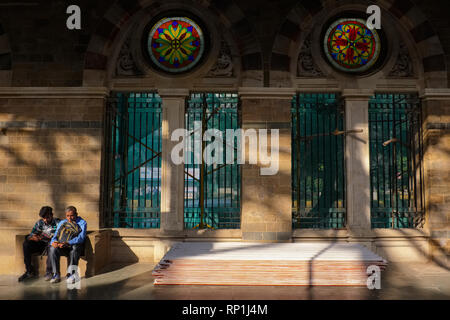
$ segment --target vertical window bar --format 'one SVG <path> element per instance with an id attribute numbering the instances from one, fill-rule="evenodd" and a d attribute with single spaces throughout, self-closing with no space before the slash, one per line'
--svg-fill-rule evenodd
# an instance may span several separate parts
<path id="1" fill-rule="evenodd" d="M 299 93 L 295 95 L 292 104 L 292 168 L 293 188 L 292 192 L 293 202 L 293 228 L 343 228 L 345 224 L 345 201 L 342 196 L 344 196 L 344 168 L 343 135 L 334 135 L 335 130 L 341 130 L 343 114 L 339 111 L 336 94 Z"/>
<path id="2" fill-rule="evenodd" d="M 371 189 L 373 193 L 375 189 L 378 195 L 378 203 L 373 201 L 371 206 L 372 228 L 420 228 L 423 221 L 423 203 L 419 204 L 416 198 L 423 198 L 422 177 L 417 173 L 422 171 L 422 161 L 417 159 L 421 157 L 421 125 L 420 106 L 416 95 L 406 94 L 377 94 L 371 99 L 369 107 L 370 148 L 371 156 Z M 388 176 L 384 183 L 374 183 L 380 175 L 386 176 L 384 171 L 387 166 L 386 172 Z M 381 118 L 382 131 L 377 130 Z M 375 162 L 382 160 L 381 164 Z M 386 199 L 382 204 L 381 199 Z"/>
<path id="3" fill-rule="evenodd" d="M 240 192 L 239 164 L 205 164 L 194 164 L 185 166 L 185 204 L 191 204 L 185 206 L 185 228 L 195 228 L 200 227 L 202 222 L 204 227 L 211 228 L 240 228 L 240 199 L 236 197 Z M 192 130 L 196 121 L 200 120 L 204 123 L 201 136 L 205 130 L 214 128 L 221 131 L 223 141 L 216 141 L 216 144 L 226 145 L 226 131 L 229 122 L 230 129 L 238 129 L 238 116 L 238 98 L 236 93 L 208 93 L 192 93 L 186 104 L 186 123 L 188 129 Z M 224 153 L 223 158 L 225 162 L 227 152 L 232 152 L 233 156 L 238 153 L 233 149 L 224 147 Z M 202 200 L 193 202 L 192 195 L 197 191 Z M 203 148 L 195 151 L 200 152 L 214 141 L 202 142 Z M 195 145 L 191 138 L 193 148 L 200 147 Z M 200 179 L 196 178 L 200 172 Z M 197 186 L 190 189 L 193 185 Z M 204 214 L 202 219 L 202 210 Z"/>
<path id="4" fill-rule="evenodd" d="M 110 156 L 111 167 L 109 173 L 112 177 L 109 189 L 111 190 L 109 198 L 111 210 L 111 218 L 109 222 L 111 227 L 126 228 L 159 228 L 160 204 L 160 169 L 161 161 L 160 140 L 161 120 L 160 116 L 161 106 L 159 97 L 152 93 L 116 93 L 112 95 L 118 100 L 115 120 L 110 117 L 112 139 L 106 138 L 113 152 Z M 155 182 L 155 172 L 159 172 Z M 155 199 L 152 197 L 155 192 Z M 111 171 L 115 171 L 114 176 Z"/>

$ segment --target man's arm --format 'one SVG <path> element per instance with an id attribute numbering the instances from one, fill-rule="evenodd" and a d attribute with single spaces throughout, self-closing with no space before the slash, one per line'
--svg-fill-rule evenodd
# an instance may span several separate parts
<path id="1" fill-rule="evenodd" d="M 56 230 L 53 236 L 50 241 L 50 245 L 54 244 L 52 243 L 56 241 L 57 241 L 57 237 L 56 239 L 59 230 L 63 222 L 63 220 L 59 222 L 57 226 Z"/>
<path id="2" fill-rule="evenodd" d="M 85 240 L 87 228 L 87 224 L 85 220 L 81 219 L 83 220 L 80 220 L 79 225 L 81 229 L 81 232 L 78 234 L 79 235 L 68 242 L 69 245 L 80 244 L 84 242 Z"/>
<path id="3" fill-rule="evenodd" d="M 38 232 L 39 226 L 39 221 L 37 221 L 34 226 L 30 234 L 27 236 L 26 237 L 27 240 L 30 240 L 30 238 L 35 236 Z"/>

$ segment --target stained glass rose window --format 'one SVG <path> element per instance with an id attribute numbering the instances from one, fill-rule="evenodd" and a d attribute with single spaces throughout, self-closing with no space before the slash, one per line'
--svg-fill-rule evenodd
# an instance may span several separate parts
<path id="1" fill-rule="evenodd" d="M 340 19 L 331 24 L 326 33 L 324 39 L 324 51 L 327 58 L 332 65 L 339 70 L 347 72 L 363 72 L 369 70 L 377 61 L 380 55 L 381 45 L 380 38 L 376 30 L 370 30 L 366 25 L 364 20 L 360 19 Z"/>
<path id="2" fill-rule="evenodd" d="M 150 30 L 148 37 L 148 52 L 151 59 L 156 66 L 165 71 L 172 73 L 178 73 L 187 71 L 193 68 L 201 60 L 205 47 L 204 35 L 200 27 L 192 20 L 186 17 L 170 17 L 159 20 Z"/>

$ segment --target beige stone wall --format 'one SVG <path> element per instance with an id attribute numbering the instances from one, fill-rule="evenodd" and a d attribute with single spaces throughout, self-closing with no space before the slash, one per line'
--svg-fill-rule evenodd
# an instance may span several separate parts
<path id="1" fill-rule="evenodd" d="M 426 208 L 426 227 L 430 231 L 431 241 L 431 247 L 433 255 L 442 259 L 449 261 L 450 251 L 450 99 L 433 99 L 429 97 L 424 100 L 424 160 L 425 182 Z"/>
<path id="2" fill-rule="evenodd" d="M 242 239 L 250 241 L 283 241 L 290 240 L 292 235 L 292 213 L 291 190 L 291 131 L 290 127 L 291 117 L 291 100 L 287 98 L 289 94 L 284 97 L 258 98 L 245 98 L 245 93 L 242 100 L 242 129 L 267 129 L 268 151 L 271 147 L 271 140 L 270 129 L 279 129 L 279 152 L 278 173 L 274 175 L 261 175 L 261 165 L 258 150 L 258 164 L 248 164 L 248 159 L 242 167 L 242 216 L 241 221 Z M 250 154 L 247 149 L 247 156 Z"/>
<path id="3" fill-rule="evenodd" d="M 99 213 L 102 142 L 102 124 L 104 105 L 104 98 L 68 98 L 30 97 L 20 98 L 11 96 L 5 97 L 0 96 L 0 189 L 0 254 L 2 258 L 0 264 L 0 273 L 12 263 L 11 259 L 14 254 L 14 238 L 17 233 L 29 232 L 38 218 L 40 207 L 46 205 L 53 206 L 55 217 L 64 218 L 64 208 L 69 205 L 77 207 L 80 216 L 87 220 L 89 230 L 99 230 Z"/>
<path id="4" fill-rule="evenodd" d="M 16 235 L 28 233 L 37 218 L 40 206 L 49 205 L 53 207 L 57 216 L 63 217 L 64 207 L 74 205 L 78 208 L 81 216 L 87 220 L 89 230 L 99 230 L 102 144 L 102 123 L 105 99 L 100 95 L 93 97 L 88 94 L 83 98 L 70 92 L 60 93 L 55 89 L 53 94 L 39 95 L 29 92 L 0 95 L 0 173 L 0 273 L 18 273 L 16 257 Z M 103 244 L 99 251 L 110 251 L 112 262 L 157 262 L 174 241 L 241 241 L 321 241 L 337 239 L 337 231 L 291 230 L 291 148 L 290 113 L 292 92 L 268 88 L 242 88 L 240 94 L 242 105 L 242 128 L 247 129 L 279 129 L 279 172 L 274 176 L 261 176 L 261 164 L 251 165 L 246 163 L 242 168 L 242 218 L 241 230 L 219 230 L 200 235 L 198 230 L 173 230 L 170 224 L 159 230 L 116 230 L 109 244 Z M 360 242 L 392 261 L 426 259 L 428 254 L 427 233 L 431 234 L 431 252 L 440 259 L 445 259 L 449 252 L 450 184 L 450 138 L 449 129 L 450 99 L 424 98 L 424 105 L 424 167 L 427 205 L 426 234 L 419 230 L 410 235 L 402 231 L 370 231 L 360 234 L 343 230 L 342 240 Z M 182 207 L 173 211 L 182 215 Z M 270 134 L 268 139 L 270 151 Z"/>
<path id="5" fill-rule="evenodd" d="M 0 118 L 0 176 L 0 273 L 14 269 L 15 234 L 28 232 L 37 219 L 40 206 L 51 205 L 61 218 L 67 205 L 75 205 L 91 231 L 100 228 L 100 211 L 102 139 L 105 92 L 92 95 L 96 88 L 76 87 L 82 85 L 105 84 L 107 68 L 112 72 L 124 33 L 128 14 L 122 4 L 104 0 L 94 1 L 80 0 L 83 13 L 83 31 L 68 31 L 64 28 L 66 15 L 60 14 L 64 1 L 58 0 L 56 5 L 44 4 L 18 10 L 14 5 L 4 6 L 0 12 L 0 90 Z M 297 77 L 296 65 L 303 35 L 321 24 L 310 25 L 310 20 L 295 19 L 293 8 L 299 4 L 299 0 L 287 0 L 282 7 L 273 1 L 260 1 L 260 10 L 255 14 L 251 1 L 239 0 L 224 5 L 224 17 L 240 17 L 226 26 L 237 38 L 236 47 L 242 42 L 245 46 L 232 53 L 235 78 L 171 78 L 160 81 L 150 75 L 119 78 L 107 84 L 120 90 L 147 90 L 165 85 L 167 89 L 158 91 L 165 98 L 163 131 L 180 127 L 184 116 L 173 112 L 181 110 L 188 88 L 198 90 L 218 90 L 265 84 L 273 87 L 239 88 L 242 104 L 242 124 L 244 129 L 280 129 L 280 157 L 278 175 L 262 176 L 259 165 L 242 165 L 242 230 L 230 232 L 226 239 L 235 239 L 266 241 L 304 240 L 307 235 L 315 234 L 311 240 L 336 239 L 338 231 L 291 230 L 291 163 L 290 100 L 296 90 L 329 91 L 368 87 L 379 90 L 417 90 L 427 83 L 442 87 L 440 54 L 444 54 L 446 62 L 450 61 L 450 42 L 447 12 L 449 1 L 439 0 L 439 6 L 416 0 L 424 16 L 414 9 L 400 19 L 407 29 L 416 28 L 411 44 L 421 55 L 412 59 L 418 59 L 416 78 L 392 79 L 333 77 L 332 73 L 316 78 Z M 373 245 L 389 255 L 413 256 L 403 248 L 420 248 L 420 252 L 429 252 L 423 245 L 430 233 L 432 251 L 436 256 L 447 257 L 450 247 L 450 91 L 444 92 L 426 92 L 424 102 L 424 164 L 426 200 L 426 232 L 410 236 L 420 240 L 420 246 L 406 239 L 404 229 L 385 236 L 382 231 L 370 231 L 370 206 L 368 194 L 368 174 L 367 145 L 357 142 L 353 137 L 365 138 L 367 131 L 362 135 L 347 136 L 347 159 L 347 202 L 348 228 L 342 240 L 369 242 L 378 237 L 380 245 Z M 163 239 L 191 239 L 197 236 L 183 229 L 182 187 L 183 169 L 164 162 L 163 167 L 161 229 L 153 236 L 145 229 L 143 237 L 150 237 L 149 243 L 138 237 L 140 230 L 126 230 L 127 236 L 123 238 L 124 229 L 113 237 L 111 248 L 105 244 L 105 250 L 111 250 L 115 261 L 151 261 L 161 256 Z M 347 129 L 366 128 L 366 112 L 361 110 L 361 91 L 346 93 Z M 163 159 L 167 159 L 173 143 L 166 138 L 163 145 Z M 320 8 L 308 5 L 303 0 L 306 15 Z M 300 33 L 292 32 L 300 20 Z M 176 92 L 176 84 L 186 93 Z M 94 53 L 94 59 L 86 59 L 89 53 Z M 213 235 L 201 239 L 218 239 Z M 422 75 L 421 68 L 428 74 Z M 434 36 L 433 28 L 439 37 Z"/>

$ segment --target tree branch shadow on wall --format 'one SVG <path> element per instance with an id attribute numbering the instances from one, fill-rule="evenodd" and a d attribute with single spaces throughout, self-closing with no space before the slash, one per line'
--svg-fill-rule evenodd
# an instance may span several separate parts
<path id="1" fill-rule="evenodd" d="M 74 205 L 81 208 L 83 203 L 65 203 L 64 197 L 68 194 L 83 194 L 84 202 L 93 203 L 98 202 L 97 198 L 84 191 L 81 175 L 73 174 L 75 182 L 63 170 L 66 161 L 64 157 L 64 152 L 87 152 L 95 155 L 99 150 L 73 150 L 61 149 L 57 144 L 57 139 L 61 136 L 73 141 L 80 136 L 93 136 L 99 140 L 99 135 L 90 134 L 89 129 L 77 130 L 75 134 L 67 133 L 67 130 L 73 131 L 75 129 L 53 129 L 45 128 L 32 131 L 27 129 L 7 127 L 2 129 L 1 133 L 12 140 L 6 144 L 0 144 L 0 150 L 5 154 L 5 158 L 9 158 L 6 169 L 17 169 L 16 173 L 6 174 L 6 179 L 12 176 L 22 176 L 27 180 L 20 183 L 15 183 L 12 188 L 10 184 L 5 185 L 6 191 L 0 195 L 0 200 L 8 202 L 8 209 L 12 203 L 15 208 L 26 200 L 26 188 L 20 188 L 32 184 L 34 189 L 41 194 L 45 193 L 42 189 L 48 188 L 48 199 L 33 200 L 36 220 L 39 218 L 38 213 L 41 206 L 48 205 L 53 206 L 55 217 L 64 218 L 64 210 L 67 205 Z M 8 214 L 2 213 L 2 222 L 8 226 L 19 227 L 33 227 L 23 225 L 15 219 L 11 218 L 12 210 L 7 210 Z M 39 159 L 26 157 L 38 153 Z M 14 187 L 19 187 L 19 192 L 15 191 Z M 29 209 L 23 209 L 24 213 L 28 213 Z M 82 173 L 83 167 L 81 162 L 80 170 Z M 22 169 L 28 175 L 21 174 Z M 15 122 L 16 117 L 9 121 Z M 82 209 L 79 215 L 83 216 Z"/>
<path id="2" fill-rule="evenodd" d="M 41 207 L 47 205 L 53 207 L 54 216 L 63 219 L 65 218 L 64 210 L 66 206 L 73 205 L 78 208 L 79 213 L 82 218 L 86 218 L 83 213 L 87 211 L 94 211 L 94 204 L 99 202 L 97 196 L 89 193 L 92 188 L 84 189 L 85 183 L 95 184 L 100 182 L 89 177 L 83 165 L 83 158 L 91 159 L 98 154 L 98 149 L 89 145 L 84 145 L 85 137 L 89 137 L 90 143 L 97 144 L 100 137 L 97 132 L 91 129 L 59 128 L 49 128 L 45 127 L 29 128 L 17 127 L 13 126 L 2 128 L 0 136 L 9 140 L 0 143 L 0 152 L 5 160 L 3 168 L 5 180 L 4 192 L 0 193 L 0 201 L 2 205 L 0 212 L 0 223 L 2 227 L 16 229 L 16 233 L 26 233 L 30 231 L 35 221 L 39 219 L 38 213 Z M 17 115 L 12 115 L 8 122 L 27 122 Z M 87 238 L 86 253 L 92 253 L 92 246 Z M 74 196 L 79 197 L 79 201 L 74 201 L 67 202 L 67 196 Z M 74 152 L 79 153 L 79 166 L 74 160 Z M 88 271 L 93 268 L 92 262 L 88 261 Z M 99 228 L 88 224 L 88 228 Z M 10 246 L 16 246 L 13 239 Z M 43 123 L 38 120 L 37 124 Z"/>
<path id="3" fill-rule="evenodd" d="M 425 202 L 423 208 L 424 213 L 422 218 L 422 223 L 419 227 L 415 227 L 423 236 L 428 239 L 428 250 L 426 250 L 413 238 L 407 234 L 404 229 L 400 228 L 394 229 L 398 232 L 404 235 L 403 239 L 407 239 L 413 249 L 428 261 L 448 271 L 450 270 L 449 264 L 450 258 L 450 254 L 447 249 L 425 232 L 423 228 L 425 224 L 429 223 L 430 218 L 430 214 L 435 215 L 440 214 L 444 215 L 443 219 L 445 220 L 445 214 L 449 214 L 447 208 L 447 212 L 435 211 L 430 213 L 430 207 L 435 205 L 430 203 L 430 199 L 425 197 L 433 181 L 430 180 L 428 171 L 426 173 L 425 161 L 428 151 L 435 151 L 444 153 L 448 157 L 450 157 L 450 148 L 445 147 L 445 143 L 442 142 L 442 139 L 450 139 L 450 133 L 441 133 L 437 136 L 428 132 L 422 135 L 422 139 L 423 153 L 417 166 L 422 167 L 422 169 L 424 174 L 422 183 Z M 430 246 L 434 248 L 442 256 L 446 257 L 444 260 L 436 258 L 431 250 Z M 378 229 L 374 228 L 371 230 L 375 236 L 379 234 Z M 427 123 L 426 119 L 423 119 L 423 123 Z M 441 178 L 445 180 L 445 175 Z M 389 260 L 388 255 L 385 259 Z"/>
<path id="4" fill-rule="evenodd" d="M 427 129 L 423 138 L 423 154 L 422 161 L 424 162 L 428 152 L 445 153 L 443 160 L 450 158 L 450 147 L 447 147 L 444 140 L 450 140 L 450 134 L 448 131 L 440 132 L 436 135 L 433 129 Z M 436 250 L 441 257 L 444 257 L 445 262 L 435 257 L 433 252 L 427 255 L 422 248 L 416 248 L 420 253 L 428 258 L 432 262 L 448 271 L 450 270 L 450 251 L 438 241 L 432 237 L 430 233 L 429 242 L 429 249 Z M 450 209 L 445 205 L 445 201 L 441 204 L 430 203 L 430 198 L 425 199 L 425 224 L 430 223 L 431 232 L 434 224 L 427 220 L 431 220 L 431 214 L 435 215 L 439 214 L 441 215 L 440 219 L 443 221 L 447 221 L 445 215 L 450 216 Z M 433 183 L 430 176 L 434 176 L 425 170 L 430 168 L 425 167 L 424 163 L 422 163 L 424 170 L 424 188 L 426 189 L 430 189 Z M 445 185 L 447 192 L 450 187 L 447 177 L 449 174 L 449 169 L 446 168 L 447 171 L 439 177 Z M 422 122 L 427 123 L 426 115 Z M 439 208 L 433 208 L 433 212 L 430 212 L 434 206 L 439 206 Z M 447 234 L 450 232 L 447 222 Z M 447 235 L 447 242 L 450 241 Z M 427 190 L 423 191 L 427 194 Z M 401 232 L 405 232 L 402 229 Z"/>

